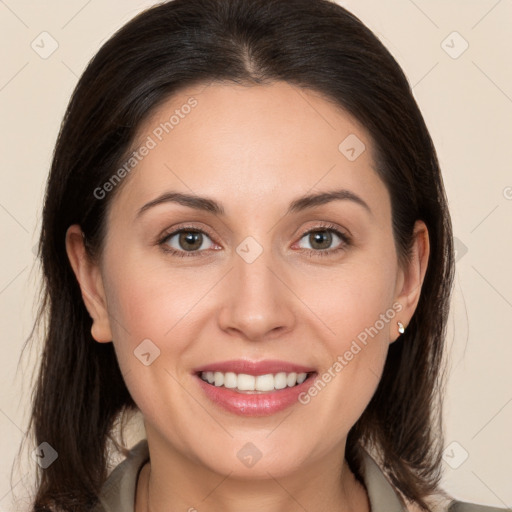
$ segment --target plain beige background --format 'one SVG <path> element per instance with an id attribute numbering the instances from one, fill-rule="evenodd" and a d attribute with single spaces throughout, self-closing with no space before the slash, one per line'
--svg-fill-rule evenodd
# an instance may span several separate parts
<path id="1" fill-rule="evenodd" d="M 404 69 L 436 145 L 439 156 L 452 215 L 457 251 L 457 266 L 448 339 L 451 355 L 445 411 L 446 445 L 443 486 L 458 499 L 512 508 L 512 375 L 509 368 L 512 357 L 510 322 L 512 315 L 512 163 L 512 83 L 510 22 L 512 18 L 512 0 L 348 0 L 339 2 L 355 14 L 376 33 Z M 0 176 L 0 235 L 2 241 L 0 275 L 1 358 L 0 363 L 0 511 L 21 510 L 23 500 L 13 507 L 13 495 L 22 497 L 30 485 L 34 467 L 29 445 L 20 464 L 11 475 L 11 467 L 27 424 L 31 377 L 38 355 L 35 351 L 18 369 L 21 348 L 30 331 L 36 304 L 35 294 L 38 272 L 33 251 L 40 228 L 40 215 L 43 192 L 58 128 L 70 95 L 87 62 L 113 32 L 151 2 L 136 0 L 52 0 L 41 2 L 0 0 L 0 33 L 3 61 L 0 70 L 1 153 Z"/>

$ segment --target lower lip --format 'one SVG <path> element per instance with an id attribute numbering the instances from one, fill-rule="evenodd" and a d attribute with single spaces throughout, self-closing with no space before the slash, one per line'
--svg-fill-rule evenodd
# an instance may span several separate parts
<path id="1" fill-rule="evenodd" d="M 298 385 L 266 393 L 246 393 L 234 391 L 228 388 L 215 386 L 208 383 L 201 379 L 199 375 L 196 376 L 200 386 L 210 400 L 228 411 L 243 416 L 265 416 L 277 413 L 299 402 L 298 398 L 301 393 L 306 392 L 312 384 L 317 373 L 310 375 L 304 382 Z"/>

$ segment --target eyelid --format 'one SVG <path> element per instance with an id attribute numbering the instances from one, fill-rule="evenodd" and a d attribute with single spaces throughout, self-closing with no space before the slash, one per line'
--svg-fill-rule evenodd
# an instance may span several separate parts
<path id="1" fill-rule="evenodd" d="M 301 232 L 301 238 L 309 233 L 324 230 L 329 231 L 333 231 L 337 232 L 349 241 L 352 241 L 352 236 L 349 230 L 331 222 L 327 221 L 318 221 L 310 228 L 305 231 Z"/>

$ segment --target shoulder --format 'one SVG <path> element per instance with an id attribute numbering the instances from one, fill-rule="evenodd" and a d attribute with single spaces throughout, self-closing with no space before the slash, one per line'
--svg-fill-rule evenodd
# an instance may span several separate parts
<path id="1" fill-rule="evenodd" d="M 416 502 L 410 501 L 397 489 L 392 484 L 387 475 L 383 470 L 377 456 L 365 449 L 362 450 L 363 457 L 362 462 L 362 475 L 368 494 L 372 511 L 382 510 L 386 512 L 425 512 Z M 512 512 L 512 508 L 500 508 L 476 504 L 455 499 L 442 489 L 436 494 L 431 495 L 425 498 L 426 504 L 431 512 Z"/>
<path id="2" fill-rule="evenodd" d="M 133 512 L 135 494 L 138 475 L 143 466 L 149 459 L 149 453 L 147 440 L 142 440 L 131 449 L 127 458 L 118 464 L 111 473 L 103 485 L 99 497 L 99 502 L 92 512 Z"/>
<path id="3" fill-rule="evenodd" d="M 425 500 L 427 504 L 432 512 L 512 512 L 512 508 L 500 508 L 457 500 L 442 491 L 438 494 L 429 496 Z M 406 503 L 406 512 L 425 512 L 417 503 L 410 502 L 404 499 Z"/>
<path id="4" fill-rule="evenodd" d="M 508 508 L 499 508 L 471 503 L 467 502 L 463 502 L 454 500 L 449 504 L 448 512 L 507 512 L 512 512 L 512 509 Z"/>
<path id="5" fill-rule="evenodd" d="M 442 491 L 439 494 L 430 496 L 424 499 L 432 512 L 512 512 L 512 508 L 501 508 L 462 501 L 457 500 L 449 496 L 446 492 Z M 405 510 L 408 512 L 425 512 L 417 503 L 408 501 L 400 494 L 406 505 Z"/>

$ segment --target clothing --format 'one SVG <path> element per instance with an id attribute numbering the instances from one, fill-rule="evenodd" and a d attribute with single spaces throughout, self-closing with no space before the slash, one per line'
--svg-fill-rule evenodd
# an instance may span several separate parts
<path id="1" fill-rule="evenodd" d="M 136 487 L 139 472 L 149 459 L 149 453 L 147 440 L 142 440 L 131 449 L 129 456 L 114 469 L 102 488 L 99 506 L 92 512 L 134 512 L 134 506 Z M 407 508 L 403 505 L 395 491 L 378 465 L 368 453 L 364 451 L 364 459 L 362 475 L 368 494 L 372 512 L 406 512 Z M 453 500 L 445 504 L 439 512 L 505 512 L 505 509 L 484 506 Z"/>

